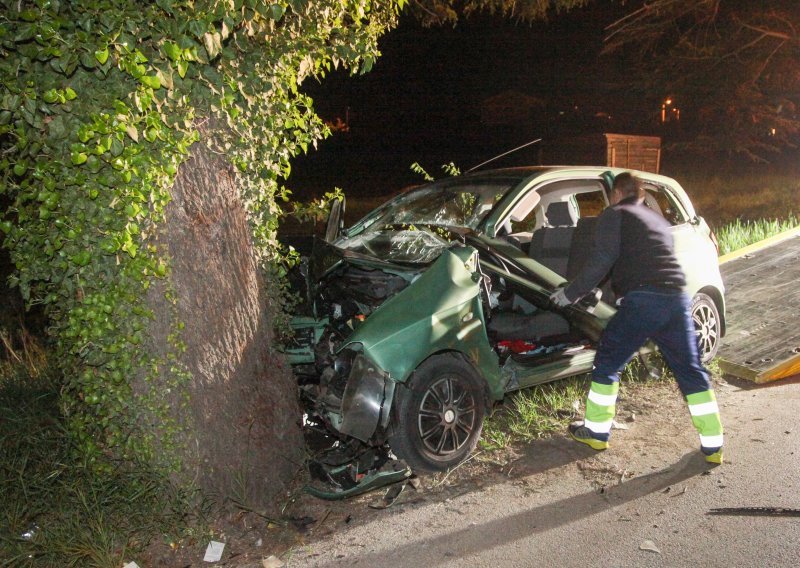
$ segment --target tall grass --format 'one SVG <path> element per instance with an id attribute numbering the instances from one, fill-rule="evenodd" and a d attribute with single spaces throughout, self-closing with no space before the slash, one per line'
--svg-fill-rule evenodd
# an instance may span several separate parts
<path id="1" fill-rule="evenodd" d="M 786 219 L 764 219 L 752 221 L 744 221 L 737 219 L 719 228 L 716 232 L 721 255 L 730 253 L 783 232 L 800 226 L 800 220 L 791 213 Z"/>
<path id="2" fill-rule="evenodd" d="M 3 505 L 0 509 L 0 562 L 4 566 L 42 566 L 119 567 L 147 545 L 153 535 L 178 533 L 188 522 L 188 511 L 192 510 L 188 496 L 176 490 L 165 477 L 141 464 L 108 463 L 105 474 L 82 459 L 71 439 L 59 407 L 59 375 L 48 363 L 45 350 L 29 337 L 25 339 L 21 350 L 13 351 L 8 334 L 3 334 L 4 357 L 0 358 L 0 493 Z"/>
<path id="3" fill-rule="evenodd" d="M 489 453 L 505 450 L 515 444 L 529 442 L 555 432 L 565 432 L 569 423 L 582 417 L 591 375 L 587 374 L 518 391 L 505 398 L 504 405 L 485 421 L 480 445 L 483 450 Z M 639 358 L 634 358 L 621 373 L 620 391 L 623 395 L 628 386 L 640 385 L 652 380 L 667 381 L 672 379 L 672 375 L 659 354 L 655 353 L 648 357 L 649 370 L 642 365 Z M 656 373 L 657 379 L 648 373 L 651 368 Z"/>
<path id="4" fill-rule="evenodd" d="M 585 397 L 588 377 L 583 376 L 519 391 L 507 397 L 503 406 L 485 421 L 480 445 L 488 452 L 505 449 L 515 443 L 524 443 L 543 437 L 552 432 L 563 430 L 577 412 L 577 407 Z"/>

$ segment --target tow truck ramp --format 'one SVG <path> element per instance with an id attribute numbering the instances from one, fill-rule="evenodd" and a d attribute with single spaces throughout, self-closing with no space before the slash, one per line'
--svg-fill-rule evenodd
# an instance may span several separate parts
<path id="1" fill-rule="evenodd" d="M 780 234 L 720 258 L 720 267 L 726 290 L 727 332 L 721 343 L 718 355 L 719 366 L 724 373 L 761 383 L 777 380 L 800 374 L 800 227 Z"/>

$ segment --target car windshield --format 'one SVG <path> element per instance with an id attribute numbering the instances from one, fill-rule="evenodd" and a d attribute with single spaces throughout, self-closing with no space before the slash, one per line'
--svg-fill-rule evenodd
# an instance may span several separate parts
<path id="1" fill-rule="evenodd" d="M 369 214 L 361 223 L 366 228 L 376 229 L 396 225 L 420 225 L 458 227 L 475 230 L 486 215 L 507 192 L 519 182 L 519 177 L 485 178 L 456 177 L 426 185 L 406 192 Z"/>
<path id="2" fill-rule="evenodd" d="M 444 248 L 449 247 L 453 234 L 451 230 L 465 229 L 475 230 L 498 201 L 520 181 L 518 176 L 482 178 L 473 176 L 450 178 L 413 189 L 397 197 L 370 213 L 355 226 L 350 238 L 346 238 L 336 243 L 340 247 L 396 262 L 427 263 L 438 257 Z"/>

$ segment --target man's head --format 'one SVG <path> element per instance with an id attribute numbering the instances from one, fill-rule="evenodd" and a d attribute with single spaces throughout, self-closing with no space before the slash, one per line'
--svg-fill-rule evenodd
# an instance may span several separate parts
<path id="1" fill-rule="evenodd" d="M 644 191 L 638 178 L 627 172 L 623 172 L 615 177 L 610 197 L 611 204 L 614 205 L 627 198 L 634 197 L 638 200 L 642 200 L 644 196 Z"/>

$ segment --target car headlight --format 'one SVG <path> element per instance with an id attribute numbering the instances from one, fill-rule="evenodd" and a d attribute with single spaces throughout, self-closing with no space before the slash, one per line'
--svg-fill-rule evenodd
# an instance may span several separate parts
<path id="1" fill-rule="evenodd" d="M 338 353 L 334 361 L 333 366 L 334 370 L 339 377 L 348 377 L 352 369 L 353 361 L 361 350 L 361 344 L 356 344 L 347 347 Z"/>

